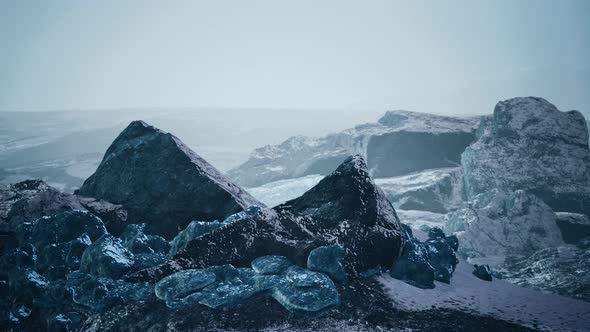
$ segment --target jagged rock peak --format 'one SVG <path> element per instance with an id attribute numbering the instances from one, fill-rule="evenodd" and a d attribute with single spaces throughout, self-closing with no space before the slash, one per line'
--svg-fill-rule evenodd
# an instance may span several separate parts
<path id="1" fill-rule="evenodd" d="M 402 131 L 418 131 L 441 132 L 474 132 L 478 126 L 481 119 L 481 116 L 461 117 L 447 116 L 403 110 L 392 110 L 385 113 L 378 121 L 379 124 L 390 128 Z"/>
<path id="2" fill-rule="evenodd" d="M 395 211 L 381 190 L 374 183 L 370 177 L 364 159 L 359 155 L 352 155 L 345 160 L 334 172 L 323 179 L 314 187 L 300 197 L 287 202 L 277 208 L 282 209 L 288 209 L 293 212 L 309 215 L 330 224 L 337 223 L 343 220 L 352 220 L 368 225 L 373 225 L 381 221 L 389 224 L 396 225 L 394 229 L 399 229 L 399 222 Z"/>
<path id="3" fill-rule="evenodd" d="M 133 121 L 124 129 L 107 150 L 102 161 L 94 174 L 88 178 L 77 192 L 81 195 L 106 199 L 129 208 L 130 219 L 138 223 L 147 222 L 147 232 L 159 234 L 170 240 L 193 219 L 206 221 L 219 220 L 253 205 L 264 206 L 238 186 L 232 183 L 216 169 L 173 135 L 149 125 L 142 121 Z"/>

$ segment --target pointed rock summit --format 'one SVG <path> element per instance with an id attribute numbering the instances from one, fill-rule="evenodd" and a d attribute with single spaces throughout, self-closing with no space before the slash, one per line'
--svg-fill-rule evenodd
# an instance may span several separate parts
<path id="1" fill-rule="evenodd" d="M 382 191 L 369 176 L 365 161 L 359 154 L 347 158 L 334 172 L 323 179 L 314 187 L 300 197 L 275 207 L 279 211 L 287 211 L 294 214 L 313 217 L 314 223 L 307 222 L 304 227 L 320 235 L 326 239 L 333 239 L 346 249 L 346 266 L 348 271 L 361 272 L 376 266 L 390 267 L 401 251 L 404 241 L 401 225 L 395 210 Z"/>
<path id="2" fill-rule="evenodd" d="M 103 199 L 125 206 L 128 210 L 130 220 L 147 223 L 147 231 L 171 239 L 193 219 L 209 221 L 220 220 L 253 205 L 263 205 L 238 186 L 232 183 L 210 164 L 194 152 L 173 135 L 160 130 L 141 121 L 133 121 L 114 141 L 106 152 L 103 159 L 95 173 L 87 179 L 76 194 Z"/>

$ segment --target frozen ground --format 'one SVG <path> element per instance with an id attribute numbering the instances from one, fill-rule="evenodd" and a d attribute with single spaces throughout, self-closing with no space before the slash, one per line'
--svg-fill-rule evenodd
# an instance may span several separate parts
<path id="1" fill-rule="evenodd" d="M 450 286 L 436 281 L 436 289 L 420 289 L 393 278 L 386 274 L 378 278 L 396 306 L 401 309 L 415 311 L 438 308 L 457 309 L 490 316 L 546 331 L 590 331 L 590 303 L 517 286 L 501 280 L 495 279 L 491 282 L 481 280 L 472 275 L 472 266 L 462 259 L 454 274 Z"/>

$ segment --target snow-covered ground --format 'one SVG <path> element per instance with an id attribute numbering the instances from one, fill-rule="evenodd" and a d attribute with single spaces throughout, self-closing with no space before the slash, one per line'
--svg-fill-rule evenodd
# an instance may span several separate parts
<path id="1" fill-rule="evenodd" d="M 495 279 L 491 282 L 480 280 L 472 274 L 473 267 L 461 259 L 449 285 L 437 281 L 435 289 L 420 289 L 393 278 L 386 274 L 378 278 L 396 306 L 402 309 L 417 311 L 435 308 L 457 309 L 494 317 L 547 331 L 590 331 L 590 303 L 517 286 L 501 280 Z"/>
<path id="2" fill-rule="evenodd" d="M 281 180 L 265 184 L 261 186 L 252 188 L 245 188 L 249 193 L 257 199 L 270 207 L 278 205 L 287 201 L 298 197 L 317 184 L 325 176 L 319 175 L 310 175 L 294 179 Z"/>

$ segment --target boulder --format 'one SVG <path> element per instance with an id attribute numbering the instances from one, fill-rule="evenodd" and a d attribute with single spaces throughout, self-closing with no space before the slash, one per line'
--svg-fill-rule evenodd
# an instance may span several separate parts
<path id="1" fill-rule="evenodd" d="M 415 237 L 410 227 L 403 224 L 407 240 L 401 257 L 397 259 L 390 271 L 390 276 L 404 281 L 419 288 L 434 288 L 434 280 L 449 284 L 456 266 L 459 262 L 454 248 L 459 246 L 455 236 L 446 237 L 443 231 L 439 227 L 434 227 L 429 230 L 427 241 L 422 242 Z"/>
<path id="2" fill-rule="evenodd" d="M 575 244 L 584 238 L 590 237 L 590 220 L 587 216 L 583 214 L 562 212 L 556 212 L 556 221 L 559 228 L 561 232 L 562 237 L 565 243 L 571 244 Z"/>
<path id="3" fill-rule="evenodd" d="M 126 248 L 121 240 L 109 234 L 105 234 L 100 238 L 89 246 L 84 252 L 81 259 L 80 267 L 80 271 L 86 273 L 102 277 L 106 277 L 116 279 L 128 272 L 132 269 L 134 262 L 134 255 Z"/>
<path id="4" fill-rule="evenodd" d="M 472 273 L 473 275 L 482 280 L 487 281 L 492 281 L 492 273 L 490 267 L 487 265 L 474 265 L 474 269 Z"/>
<path id="5" fill-rule="evenodd" d="M 470 257 L 503 256 L 510 254 L 530 254 L 537 250 L 548 247 L 556 247 L 563 244 L 560 231 L 556 223 L 556 217 L 551 208 L 540 199 L 531 193 L 520 190 L 508 193 L 497 190 L 478 195 L 463 208 L 455 211 L 447 215 L 447 231 L 456 233 L 461 245 L 459 252 Z"/>
<path id="6" fill-rule="evenodd" d="M 306 314 L 321 313 L 325 310 L 339 304 L 339 295 L 336 287 L 326 275 L 301 268 L 290 263 L 286 257 L 278 256 L 266 256 L 255 259 L 252 263 L 253 269 L 247 268 L 236 268 L 228 264 L 208 267 L 204 269 L 193 269 L 182 271 L 168 276 L 157 283 L 155 287 L 156 296 L 165 301 L 167 306 L 171 308 L 180 308 L 200 304 L 216 309 L 239 305 L 254 295 L 263 293 L 272 296 L 289 311 Z"/>
<path id="7" fill-rule="evenodd" d="M 157 129 L 141 121 L 134 121 L 114 140 L 94 174 L 88 178 L 76 194 L 103 199 L 125 206 L 131 220 L 145 222 L 147 232 L 160 235 L 169 240 L 188 225 L 191 220 L 202 220 L 206 221 L 221 220 L 252 205 L 263 205 L 242 189 L 229 181 L 216 169 L 181 142 L 177 137 Z"/>
<path id="8" fill-rule="evenodd" d="M 511 99 L 497 103 L 491 120 L 483 122 L 482 133 L 478 140 L 467 148 L 460 158 L 464 173 L 465 195 L 469 200 L 480 194 L 495 189 L 510 192 L 518 190 L 526 190 L 538 196 L 555 211 L 560 211 L 590 214 L 590 150 L 588 146 L 588 131 L 586 121 L 579 111 L 561 112 L 552 104 L 541 98 L 529 97 Z"/>
<path id="9" fill-rule="evenodd" d="M 329 275 L 335 282 L 342 282 L 346 281 L 346 275 L 343 262 L 345 254 L 345 251 L 343 247 L 339 245 L 333 245 L 329 246 L 325 246 L 319 247 L 311 251 L 307 260 L 307 268 L 312 271 L 320 272 Z"/>

